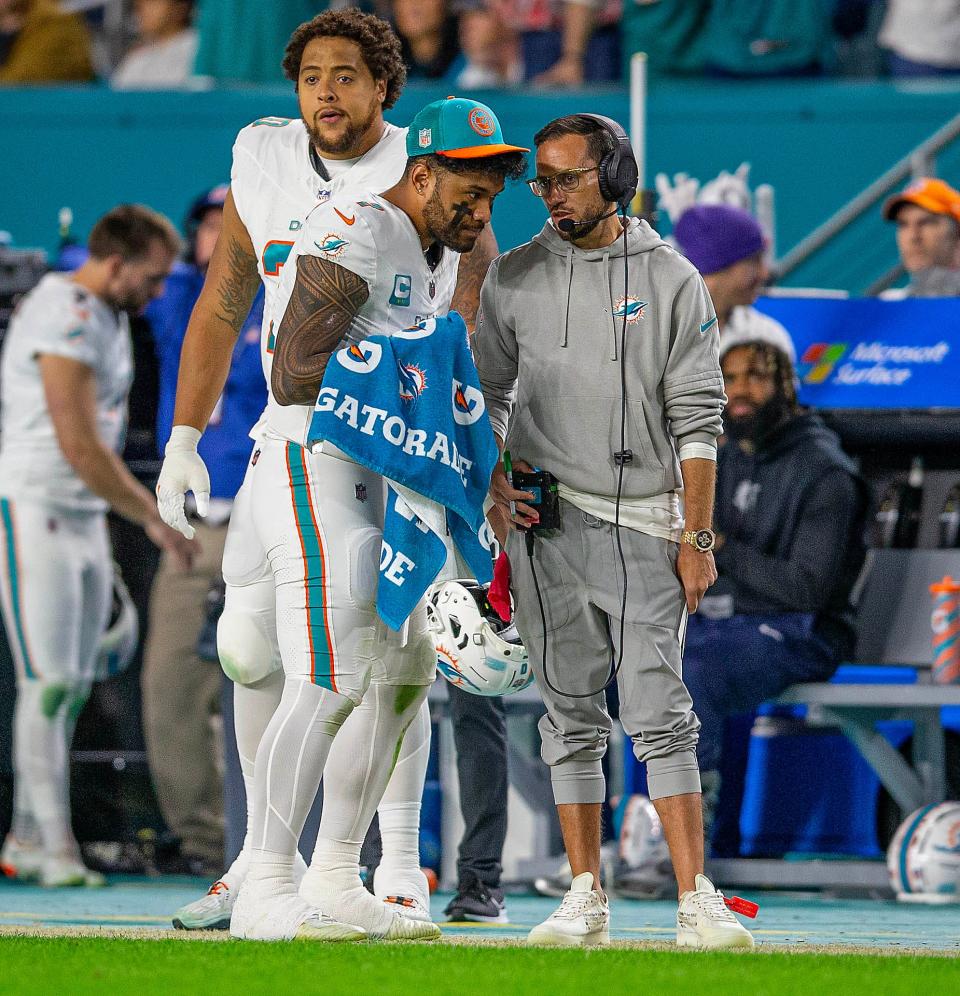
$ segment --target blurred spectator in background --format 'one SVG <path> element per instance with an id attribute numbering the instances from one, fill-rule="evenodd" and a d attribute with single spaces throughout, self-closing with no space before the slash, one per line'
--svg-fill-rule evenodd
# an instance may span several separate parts
<path id="1" fill-rule="evenodd" d="M 328 4 L 312 0 L 201 0 L 196 21 L 199 40 L 195 71 L 198 75 L 220 82 L 285 83 L 285 78 L 275 53 L 282 52 L 293 31 L 302 23 L 310 20 Z"/>
<path id="2" fill-rule="evenodd" d="M 794 349 L 788 333 L 780 323 L 754 308 L 753 304 L 770 278 L 764 258 L 766 238 L 758 222 L 748 211 L 726 204 L 697 204 L 684 212 L 676 223 L 673 235 L 681 251 L 701 273 L 712 298 L 720 330 L 721 348 L 728 337 L 741 337 L 748 334 L 774 334 L 782 344 L 791 361 L 795 361 Z"/>
<path id="3" fill-rule="evenodd" d="M 134 8 L 138 31 L 138 42 L 124 57 L 111 78 L 111 85 L 118 89 L 147 88 L 172 88 L 184 86 L 192 77 L 198 42 L 197 31 L 191 26 L 194 4 L 193 0 L 135 0 Z"/>
<path id="4" fill-rule="evenodd" d="M 465 88 L 487 88 L 519 83 L 522 78 L 522 67 L 517 34 L 503 18 L 497 8 L 503 5 L 489 3 L 485 0 L 459 0 L 460 17 L 459 26 L 461 47 L 467 63 L 458 80 L 458 85 Z"/>
<path id="5" fill-rule="evenodd" d="M 401 41 L 403 59 L 407 67 L 409 81 L 426 80 L 455 81 L 466 64 L 460 48 L 458 19 L 447 0 L 394 0 L 392 18 L 397 34 Z"/>
<path id="6" fill-rule="evenodd" d="M 408 80 L 438 80 L 462 88 L 496 87 L 518 78 L 516 45 L 513 33 L 482 0 L 392 0 L 391 18 L 401 41 L 403 57 L 408 70 Z"/>
<path id="7" fill-rule="evenodd" d="M 647 54 L 648 71 L 652 76 L 698 74 L 703 70 L 705 53 L 703 43 L 703 36 L 712 0 L 625 0 L 621 28 L 624 78 L 628 78 L 630 59 L 634 53 L 643 52 Z"/>
<path id="8" fill-rule="evenodd" d="M 960 0 L 887 0 L 884 19 L 880 29 L 879 42 L 887 51 L 887 69 L 892 76 L 936 76 L 960 74 Z"/>
<path id="9" fill-rule="evenodd" d="M 618 22 L 621 6 L 620 0 L 488 0 L 489 7 L 506 23 L 518 31 L 525 79 L 546 86 L 579 86 L 585 82 L 612 81 L 619 79 L 620 65 L 620 44 Z"/>
<path id="10" fill-rule="evenodd" d="M 896 240 L 901 262 L 911 280 L 906 287 L 888 290 L 883 293 L 884 298 L 960 296 L 960 193 L 942 180 L 934 178 L 920 178 L 885 203 L 883 210 L 884 219 L 896 223 Z"/>
<path id="11" fill-rule="evenodd" d="M 144 732 L 151 774 L 165 822 L 179 841 L 181 871 L 209 877 L 219 873 L 224 859 L 223 836 L 222 746 L 213 721 L 219 713 L 222 674 L 218 665 L 198 657 L 197 642 L 205 620 L 207 594 L 218 584 L 232 501 L 241 484 L 252 445 L 248 433 L 264 408 L 266 393 L 259 348 L 263 301 L 262 288 L 238 336 L 225 389 L 198 447 L 211 474 L 210 512 L 202 519 L 188 503 L 188 514 L 201 546 L 190 570 L 184 574 L 171 556 L 165 555 L 153 583 L 142 681 Z M 188 253 L 186 261 L 173 270 L 163 295 L 148 308 L 160 369 L 157 445 L 161 454 L 171 433 L 180 353 L 187 325 L 219 236 L 228 186 L 210 189 L 193 204 L 187 218 Z"/>
<path id="12" fill-rule="evenodd" d="M 20 84 L 89 81 L 94 78 L 89 31 L 80 15 L 65 13 L 55 0 L 0 0 L 0 84 Z"/>
<path id="13" fill-rule="evenodd" d="M 707 72 L 715 76 L 743 78 L 817 76 L 829 67 L 833 43 L 832 17 L 835 0 L 752 0 L 710 0 L 703 42 Z"/>

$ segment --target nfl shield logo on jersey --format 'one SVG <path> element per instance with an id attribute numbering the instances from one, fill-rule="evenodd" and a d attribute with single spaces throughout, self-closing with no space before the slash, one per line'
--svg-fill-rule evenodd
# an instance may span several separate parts
<path id="1" fill-rule="evenodd" d="M 432 129 L 426 128 L 420 130 L 418 136 L 419 148 L 427 148 L 431 145 L 432 139 Z"/>
<path id="2" fill-rule="evenodd" d="M 322 189 L 317 191 L 317 203 L 322 204 L 326 202 L 331 197 L 331 191 Z"/>

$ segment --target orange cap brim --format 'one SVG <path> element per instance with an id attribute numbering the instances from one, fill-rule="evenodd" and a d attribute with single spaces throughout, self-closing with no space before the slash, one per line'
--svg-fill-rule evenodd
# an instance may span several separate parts
<path id="1" fill-rule="evenodd" d="M 906 204 L 911 204 L 919 207 L 931 213 L 948 217 L 960 222 L 960 208 L 952 210 L 940 200 L 926 197 L 921 193 L 914 194 L 898 194 L 888 200 L 884 206 L 883 216 L 886 221 L 894 220 L 899 209 Z"/>
<path id="2" fill-rule="evenodd" d="M 437 155 L 458 159 L 466 159 L 485 158 L 509 152 L 529 152 L 531 149 L 504 144 L 489 144 L 478 146 L 448 150 L 437 150 Z"/>

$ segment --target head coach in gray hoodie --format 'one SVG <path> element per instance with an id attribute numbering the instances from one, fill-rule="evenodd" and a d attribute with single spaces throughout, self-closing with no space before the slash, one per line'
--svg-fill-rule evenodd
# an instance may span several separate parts
<path id="1" fill-rule="evenodd" d="M 529 651 L 547 713 L 541 722 L 542 756 L 551 769 L 552 785 L 574 881 L 559 910 L 530 933 L 531 943 L 602 944 L 608 939 L 609 911 L 600 884 L 600 807 L 606 791 L 601 766 L 611 726 L 603 692 L 613 659 L 619 659 L 620 719 L 648 773 L 649 792 L 662 819 L 681 893 L 677 943 L 694 947 L 752 946 L 752 940 L 703 873 L 703 835 L 696 751 L 699 724 L 680 676 L 684 621 L 716 578 L 710 533 L 717 445 L 725 396 L 719 367 L 717 316 L 696 269 L 637 218 L 621 223 L 616 210 L 635 193 L 636 167 L 626 134 L 610 120 L 580 113 L 554 120 L 535 135 L 537 176 L 529 184 L 551 216 L 533 240 L 493 261 L 483 285 L 473 349 L 489 414 L 498 442 L 512 452 L 514 470 L 544 469 L 559 481 L 561 526 L 550 534 L 523 535 L 539 518 L 531 493 L 514 489 L 501 462 L 490 486 L 502 522 L 511 522 L 506 537 L 518 629 Z M 686 522 L 679 510 L 683 488 Z"/>

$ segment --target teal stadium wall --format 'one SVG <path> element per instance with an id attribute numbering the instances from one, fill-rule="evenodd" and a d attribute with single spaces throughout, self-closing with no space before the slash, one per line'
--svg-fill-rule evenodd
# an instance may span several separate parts
<path id="1" fill-rule="evenodd" d="M 11 232 L 16 246 L 56 247 L 58 209 L 67 204 L 74 210 L 76 232 L 85 234 L 96 217 L 115 203 L 131 199 L 148 203 L 179 221 L 193 196 L 228 176 L 232 138 L 244 124 L 264 115 L 297 115 L 294 95 L 282 89 L 245 89 L 190 93 L 117 93 L 98 87 L 0 90 L 0 228 Z M 911 84 L 819 82 L 740 84 L 699 82 L 662 82 L 651 91 L 648 108 L 648 184 L 657 171 L 685 171 L 705 180 L 746 160 L 752 163 L 752 183 L 772 183 L 777 191 L 778 249 L 781 254 L 891 165 L 960 110 L 960 84 L 928 82 Z M 891 229 L 876 214 L 857 225 L 831 250 L 795 274 L 789 284 L 858 290 L 896 260 Z M 624 89 L 600 89 L 552 94 L 498 91 L 477 94 L 497 110 L 509 140 L 529 145 L 537 128 L 554 116 L 584 109 L 628 120 L 628 101 Z M 543 223 L 542 209 L 525 187 L 517 185 L 498 200 L 494 225 L 503 248 L 526 240 Z M 410 85 L 388 117 L 397 124 L 405 124 L 422 104 L 445 94 L 432 87 Z M 940 158 L 939 175 L 960 186 L 960 146 Z"/>

